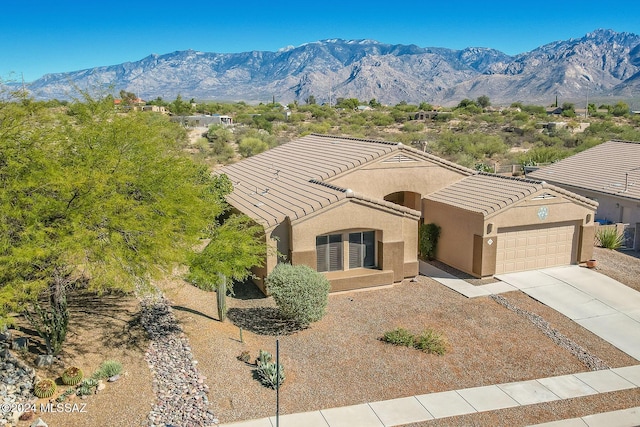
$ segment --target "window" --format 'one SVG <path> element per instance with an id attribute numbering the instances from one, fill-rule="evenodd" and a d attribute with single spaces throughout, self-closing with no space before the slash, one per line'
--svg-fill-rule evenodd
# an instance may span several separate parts
<path id="1" fill-rule="evenodd" d="M 334 235 L 317 236 L 316 239 L 317 261 L 317 271 L 321 272 L 343 270 L 342 235 L 338 234 Z"/>
<path id="2" fill-rule="evenodd" d="M 362 267 L 375 267 L 375 231 L 367 231 L 365 232 L 349 233 L 349 267 L 350 269 Z"/>

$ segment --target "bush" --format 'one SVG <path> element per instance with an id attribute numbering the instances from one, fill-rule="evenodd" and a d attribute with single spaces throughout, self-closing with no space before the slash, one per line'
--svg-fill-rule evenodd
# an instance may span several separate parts
<path id="1" fill-rule="evenodd" d="M 393 330 L 386 332 L 383 337 L 382 341 L 395 345 L 401 346 L 405 346 L 410 347 L 414 345 L 414 336 L 407 330 L 403 328 L 397 328 Z"/>
<path id="2" fill-rule="evenodd" d="M 438 240 L 441 231 L 441 227 L 435 224 L 431 223 L 421 225 L 419 229 L 419 251 L 421 256 L 426 258 L 430 260 L 434 258 Z"/>
<path id="3" fill-rule="evenodd" d="M 604 228 L 600 228 L 596 234 L 597 241 L 601 247 L 609 249 L 616 249 L 620 248 L 623 244 L 623 236 L 619 234 L 616 228 L 612 227 L 608 227 Z"/>
<path id="4" fill-rule="evenodd" d="M 93 373 L 92 378 L 95 379 L 104 379 L 112 377 L 121 373 L 123 368 L 121 363 L 117 361 L 113 360 L 109 360 L 102 363 L 97 371 Z"/>
<path id="5" fill-rule="evenodd" d="M 269 148 L 267 143 L 258 138 L 252 137 L 248 137 L 242 139 L 239 144 L 238 149 L 241 155 L 246 158 L 261 153 L 265 151 Z"/>
<path id="6" fill-rule="evenodd" d="M 266 283 L 268 292 L 272 295 L 281 313 L 284 317 L 304 326 L 321 319 L 325 313 L 330 285 L 325 276 L 304 265 L 298 265 L 294 266 L 282 263 L 277 265 L 267 278 Z"/>
<path id="7" fill-rule="evenodd" d="M 430 329 L 427 329 L 420 335 L 414 338 L 413 347 L 427 353 L 431 353 L 439 355 L 444 355 L 446 351 L 446 339 L 440 334 Z"/>
<path id="8" fill-rule="evenodd" d="M 440 334 L 431 329 L 427 329 L 421 334 L 416 336 L 404 328 L 397 328 L 393 330 L 386 332 L 381 339 L 384 342 L 399 346 L 413 347 L 426 353 L 441 355 L 446 354 L 447 340 Z"/>

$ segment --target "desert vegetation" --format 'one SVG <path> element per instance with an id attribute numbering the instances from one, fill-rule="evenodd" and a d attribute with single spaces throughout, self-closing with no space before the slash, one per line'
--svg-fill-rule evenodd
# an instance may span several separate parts
<path id="1" fill-rule="evenodd" d="M 374 99 L 363 101 L 354 98 L 340 99 L 333 105 L 317 105 L 312 97 L 305 104 L 293 103 L 286 105 L 271 103 L 252 105 L 243 102 L 231 103 L 197 103 L 188 114 L 229 114 L 236 124 L 232 127 L 211 126 L 196 144 L 197 155 L 213 165 L 229 163 L 258 153 L 309 133 L 317 133 L 396 141 L 437 155 L 467 167 L 490 172 L 502 170 L 511 165 L 533 165 L 553 162 L 611 139 L 640 140 L 640 115 L 631 115 L 628 104 L 622 102 L 606 105 L 589 104 L 587 111 L 578 109 L 571 103 L 543 105 L 530 105 L 517 101 L 508 106 L 493 107 L 489 98 L 484 95 L 475 100 L 464 99 L 455 107 L 443 108 L 424 102 L 417 104 L 399 103 L 395 105 L 382 105 Z M 171 109 L 172 104 L 167 102 L 167 108 Z"/>

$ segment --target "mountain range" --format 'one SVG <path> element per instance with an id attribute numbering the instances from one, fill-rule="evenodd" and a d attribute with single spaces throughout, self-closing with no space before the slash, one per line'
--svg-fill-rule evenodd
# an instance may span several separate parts
<path id="1" fill-rule="evenodd" d="M 108 90 L 116 95 L 122 88 L 145 99 L 163 98 L 171 101 L 179 94 L 185 99 L 263 102 L 274 100 L 286 103 L 296 100 L 303 102 L 312 94 L 318 102 L 335 102 L 338 97 L 368 100 L 374 98 L 385 104 L 394 104 L 401 101 L 453 105 L 465 98 L 474 99 L 482 95 L 488 96 L 494 104 L 520 102 L 550 104 L 557 96 L 561 102 L 603 98 L 638 99 L 640 95 L 640 35 L 601 29 L 587 34 L 581 38 L 553 42 L 519 55 L 510 56 L 495 49 L 472 47 L 461 50 L 385 44 L 372 40 L 352 40 L 330 39 L 284 48 L 275 52 L 257 51 L 238 53 L 211 53 L 188 50 L 161 55 L 153 54 L 138 61 L 65 73 L 48 74 L 28 85 L 31 94 L 38 99 L 66 99 L 76 96 L 78 88 L 92 92 Z"/>

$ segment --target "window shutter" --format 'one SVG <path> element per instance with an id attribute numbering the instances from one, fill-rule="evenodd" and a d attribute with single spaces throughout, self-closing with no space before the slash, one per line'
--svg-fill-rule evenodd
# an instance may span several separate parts
<path id="1" fill-rule="evenodd" d="M 362 267 L 363 254 L 364 250 L 364 245 L 359 243 L 355 243 L 350 241 L 349 246 L 349 268 L 351 269 L 355 268 Z"/>
<path id="2" fill-rule="evenodd" d="M 342 241 L 338 242 L 334 242 L 329 244 L 329 271 L 342 270 Z"/>

